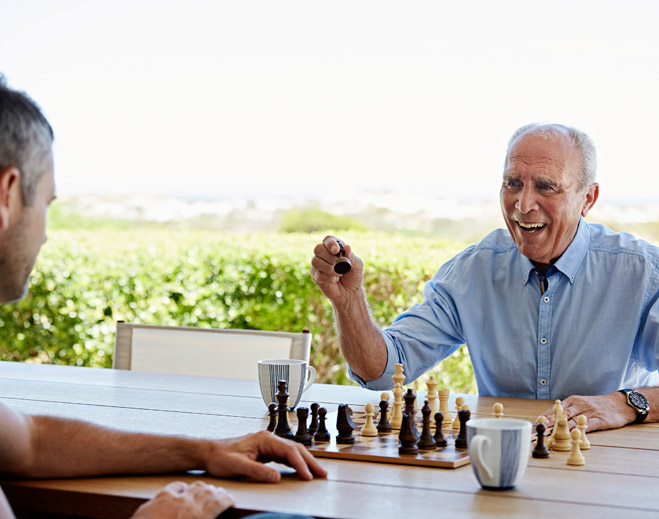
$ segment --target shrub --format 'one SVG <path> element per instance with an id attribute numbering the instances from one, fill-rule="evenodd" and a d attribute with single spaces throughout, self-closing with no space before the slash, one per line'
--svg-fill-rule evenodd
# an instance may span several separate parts
<path id="1" fill-rule="evenodd" d="M 151 228 L 117 229 L 52 230 L 33 271 L 29 296 L 21 302 L 0 307 L 0 359 L 110 368 L 114 341 L 115 321 L 120 320 L 150 324 L 298 331 L 308 329 L 313 333 L 311 362 L 317 369 L 319 382 L 349 383 L 335 334 L 331 306 L 309 277 L 309 267 L 312 251 L 320 236 L 304 234 L 264 234 L 234 235 L 214 232 Z M 353 245 L 366 264 L 365 285 L 374 318 L 382 325 L 388 324 L 395 316 L 420 298 L 423 285 L 439 265 L 462 247 L 456 244 L 438 243 L 430 239 L 356 233 L 346 233 L 344 238 Z M 475 392 L 469 357 L 463 347 L 456 355 L 444 362 L 438 376 L 442 383 L 456 391 Z"/>

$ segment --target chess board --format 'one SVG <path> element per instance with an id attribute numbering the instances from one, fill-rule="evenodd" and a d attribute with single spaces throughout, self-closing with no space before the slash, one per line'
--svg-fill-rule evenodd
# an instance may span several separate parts
<path id="1" fill-rule="evenodd" d="M 353 410 L 352 419 L 355 424 L 354 435 L 356 441 L 352 444 L 336 444 L 337 432 L 336 428 L 337 412 L 332 412 L 327 414 L 326 426 L 330 433 L 331 441 L 323 443 L 314 441 L 308 449 L 317 457 L 364 461 L 443 468 L 456 468 L 469 464 L 469 457 L 467 449 L 456 449 L 454 445 L 457 431 L 453 432 L 449 427 L 442 428 L 448 443 L 447 447 L 426 451 L 419 450 L 418 454 L 399 454 L 398 430 L 387 433 L 379 433 L 377 437 L 362 437 L 359 432 L 365 423 L 365 412 Z M 290 423 L 294 433 L 297 426 L 296 418 Z"/>

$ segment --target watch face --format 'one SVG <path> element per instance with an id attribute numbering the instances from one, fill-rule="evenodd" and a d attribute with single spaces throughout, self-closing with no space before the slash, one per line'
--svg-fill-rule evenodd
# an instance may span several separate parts
<path id="1" fill-rule="evenodd" d="M 641 392 L 633 391 L 628 394 L 630 404 L 642 410 L 647 410 L 649 407 L 649 402 L 645 396 Z"/>

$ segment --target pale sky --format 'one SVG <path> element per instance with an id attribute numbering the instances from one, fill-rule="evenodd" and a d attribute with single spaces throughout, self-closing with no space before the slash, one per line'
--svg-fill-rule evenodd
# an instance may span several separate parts
<path id="1" fill-rule="evenodd" d="M 531 121 L 558 122 L 577 126 L 592 135 L 599 150 L 600 200 L 659 201 L 659 167 L 657 163 L 659 92 L 659 2 L 654 1 L 431 1 L 427 2 L 274 0 L 259 1 L 71 0 L 0 0 L 0 68 L 11 86 L 27 91 L 43 108 L 56 132 L 56 173 L 59 195 L 90 193 L 146 193 L 211 198 L 245 195 L 316 195 L 376 189 L 454 197 L 497 198 L 506 141 L 515 128 Z"/>

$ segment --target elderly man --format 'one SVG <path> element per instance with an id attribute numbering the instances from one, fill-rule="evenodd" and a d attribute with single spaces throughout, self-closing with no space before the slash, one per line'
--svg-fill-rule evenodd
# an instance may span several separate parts
<path id="1" fill-rule="evenodd" d="M 371 320 L 362 287 L 363 263 L 346 244 L 344 249 L 353 266 L 344 276 L 333 272 L 333 262 L 340 249 L 339 239 L 329 236 L 316 246 L 311 271 L 313 279 L 332 303 L 342 349 L 354 380 L 371 389 L 391 388 L 394 363 L 403 363 L 408 381 L 413 380 L 464 344 L 468 346 L 480 394 L 541 399 L 562 399 L 572 428 L 579 414 L 588 416 L 588 430 L 615 428 L 631 423 L 659 421 L 659 391 L 656 387 L 659 358 L 659 249 L 625 233 L 615 233 L 604 226 L 589 224 L 584 218 L 598 199 L 599 187 L 595 181 L 596 159 L 593 142 L 581 131 L 560 125 L 531 125 L 520 128 L 511 138 L 506 155 L 500 199 L 507 230 L 496 230 L 443 265 L 424 289 L 425 300 L 400 315 L 391 326 L 381 331 Z"/>
<path id="2" fill-rule="evenodd" d="M 264 482 L 278 482 L 282 476 L 276 469 L 262 464 L 271 460 L 282 462 L 296 469 L 301 478 L 308 480 L 316 476 L 325 476 L 326 472 L 303 446 L 264 432 L 226 440 L 211 440 L 121 432 L 84 422 L 47 416 L 27 416 L 0 403 L 0 474 L 22 477 L 74 477 L 114 474 L 176 472 L 201 468 L 218 477 L 245 475 Z M 37 106 L 27 96 L 6 87 L 0 75 L 0 304 L 21 299 L 27 291 L 28 278 L 41 245 L 45 242 L 45 225 L 47 209 L 54 196 L 52 145 L 52 129 Z M 137 510 L 134 519 L 192 517 L 213 519 L 233 504 L 233 499 L 224 489 L 199 482 L 190 485 L 175 481 Z M 0 518 L 14 517 L 5 497 L 0 490 Z M 258 517 L 284 518 L 293 516 L 278 514 L 266 514 Z"/>

